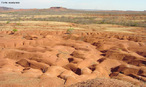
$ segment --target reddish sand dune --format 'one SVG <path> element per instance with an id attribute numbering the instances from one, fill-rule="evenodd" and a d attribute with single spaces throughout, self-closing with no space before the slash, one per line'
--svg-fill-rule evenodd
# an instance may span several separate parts
<path id="1" fill-rule="evenodd" d="M 66 34 L 65 31 L 20 31 L 14 34 L 8 31 L 2 31 L 0 34 L 0 87 L 61 87 L 65 86 L 78 87 L 119 87 L 142 86 L 146 86 L 145 81 L 146 83 L 146 38 L 132 34 L 127 35 L 118 33 L 86 32 L 81 32 L 77 34 Z"/>

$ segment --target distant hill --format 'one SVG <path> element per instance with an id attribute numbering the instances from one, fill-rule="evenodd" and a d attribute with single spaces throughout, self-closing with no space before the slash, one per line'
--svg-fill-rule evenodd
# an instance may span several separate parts
<path id="1" fill-rule="evenodd" d="M 36 9 L 38 8 L 32 9 L 17 9 L 6 7 L 0 7 L 0 12 L 19 12 L 19 14 L 31 14 L 32 15 L 37 14 L 41 14 L 39 13 L 44 14 L 49 14 L 47 13 L 52 14 L 64 14 L 68 13 L 72 14 L 85 13 L 87 14 L 93 12 L 91 13 L 100 14 L 146 14 L 146 10 L 142 11 L 129 11 L 115 10 L 103 10 L 89 9 L 70 9 L 62 7 L 53 7 L 42 9 Z"/>
<path id="2" fill-rule="evenodd" d="M 52 11 L 65 11 L 69 9 L 62 7 L 51 7 L 47 9 L 17 9 L 6 7 L 0 7 L 0 11 L 3 12 L 13 12 L 26 11 L 35 11 L 33 10 L 44 11 L 44 10 L 47 11 L 45 10 Z"/>
<path id="3" fill-rule="evenodd" d="M 58 11 L 62 11 L 67 10 L 67 8 L 61 7 L 50 7 L 49 11 L 50 10 Z"/>
<path id="4" fill-rule="evenodd" d="M 0 7 L 0 11 L 3 11 L 14 10 L 13 8 L 5 7 Z"/>

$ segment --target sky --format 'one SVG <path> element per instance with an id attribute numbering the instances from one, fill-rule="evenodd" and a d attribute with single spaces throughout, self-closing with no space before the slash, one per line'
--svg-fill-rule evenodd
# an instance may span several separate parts
<path id="1" fill-rule="evenodd" d="M 17 9 L 22 9 L 39 8 L 41 9 L 46 8 L 55 7 L 55 6 L 59 7 L 63 7 L 73 9 L 89 9 L 106 10 L 130 10 L 141 11 L 146 10 L 146 0 L 0 0 L 0 6 L 16 8 Z M 5 4 L 2 2 L 20 2 L 20 4 Z"/>

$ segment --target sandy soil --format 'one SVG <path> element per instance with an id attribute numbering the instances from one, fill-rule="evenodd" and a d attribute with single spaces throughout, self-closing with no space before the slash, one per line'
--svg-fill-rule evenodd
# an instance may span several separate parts
<path id="1" fill-rule="evenodd" d="M 134 31 L 130 31 L 134 33 L 113 32 L 109 32 L 105 31 L 101 32 L 91 29 L 90 31 L 74 30 L 73 34 L 67 34 L 65 30 L 58 31 L 38 30 L 25 30 L 16 32 L 8 31 L 0 31 L 0 87 L 62 87 L 66 86 L 77 87 L 133 87 L 138 86 L 145 87 L 146 77 L 146 40 L 144 32 L 138 34 Z M 61 25 L 66 25 L 65 23 Z"/>

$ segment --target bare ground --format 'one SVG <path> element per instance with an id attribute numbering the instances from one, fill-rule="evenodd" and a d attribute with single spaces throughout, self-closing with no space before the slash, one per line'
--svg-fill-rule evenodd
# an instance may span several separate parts
<path id="1" fill-rule="evenodd" d="M 84 28 L 84 31 L 79 29 L 75 30 L 72 34 L 67 34 L 65 30 L 56 31 L 56 30 L 51 31 L 45 30 L 25 30 L 14 33 L 11 31 L 7 31 L 5 30 L 0 32 L 0 87 L 61 87 L 65 86 L 78 87 L 131 87 L 139 86 L 143 87 L 146 86 L 145 81 L 146 83 L 146 42 L 145 33 L 141 31 L 139 34 L 134 30 L 129 29 L 128 31 L 133 33 L 121 32 L 113 32 L 101 31 L 92 29 L 92 28 L 86 31 L 87 26 L 81 27 Z M 78 27 L 80 25 L 73 25 Z M 106 25 L 109 27 L 110 25 Z"/>

